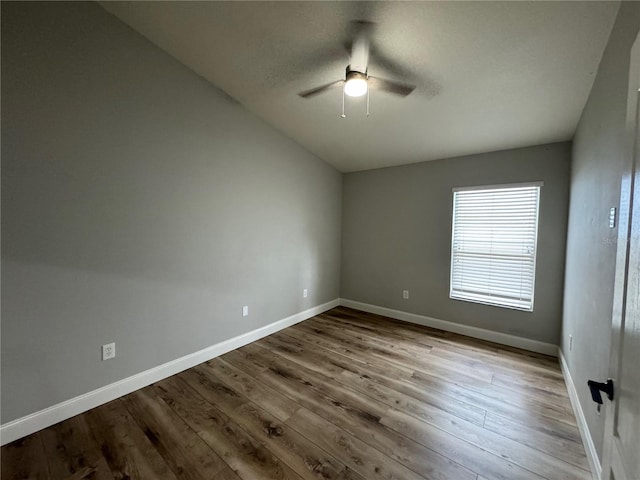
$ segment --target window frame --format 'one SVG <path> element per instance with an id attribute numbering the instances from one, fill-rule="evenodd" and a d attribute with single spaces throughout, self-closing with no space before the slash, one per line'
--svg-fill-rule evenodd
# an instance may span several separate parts
<path id="1" fill-rule="evenodd" d="M 452 188 L 452 198 L 451 203 L 452 207 L 451 226 L 450 274 L 449 283 L 449 298 L 453 300 L 462 301 L 527 312 L 533 312 L 534 307 L 537 266 L 538 241 L 539 235 L 540 204 L 541 190 L 544 185 L 542 181 L 505 184 L 468 186 Z M 523 307 L 502 303 L 498 300 L 492 301 L 485 298 L 474 298 L 469 295 L 465 296 L 463 292 L 458 291 L 454 292 L 454 285 L 453 281 L 454 273 L 454 263 L 456 223 L 456 193 L 467 191 L 499 190 L 506 189 L 527 188 L 532 187 L 537 188 L 534 245 L 532 268 L 533 277 L 532 282 L 530 307 Z M 483 294 L 474 294 L 478 297 Z"/>

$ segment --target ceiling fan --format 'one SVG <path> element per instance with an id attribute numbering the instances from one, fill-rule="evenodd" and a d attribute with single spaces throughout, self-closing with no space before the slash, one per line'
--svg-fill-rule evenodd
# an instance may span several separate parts
<path id="1" fill-rule="evenodd" d="M 360 27 L 351 46 L 350 62 L 346 69 L 345 78 L 317 87 L 297 93 L 301 97 L 307 99 L 338 87 L 343 87 L 343 95 L 358 97 L 368 94 L 371 89 L 378 90 L 404 97 L 410 94 L 417 86 L 368 75 L 368 65 L 370 49 L 370 43 L 364 27 L 373 25 L 366 22 L 353 22 L 356 26 Z M 343 118 L 344 116 L 344 97 L 343 99 Z"/>

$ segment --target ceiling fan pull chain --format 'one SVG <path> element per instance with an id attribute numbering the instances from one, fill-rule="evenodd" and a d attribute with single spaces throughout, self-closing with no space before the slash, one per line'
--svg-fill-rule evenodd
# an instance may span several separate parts
<path id="1" fill-rule="evenodd" d="M 346 117 L 345 112 L 345 96 L 344 87 L 342 90 L 342 111 L 341 118 L 345 118 Z"/>
<path id="2" fill-rule="evenodd" d="M 369 117 L 370 113 L 370 89 L 367 89 L 367 105 L 366 116 Z"/>

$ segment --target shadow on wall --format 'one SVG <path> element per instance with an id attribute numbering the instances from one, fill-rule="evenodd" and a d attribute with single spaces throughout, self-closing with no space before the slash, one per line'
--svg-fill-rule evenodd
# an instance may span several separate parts
<path id="1" fill-rule="evenodd" d="M 339 274 L 341 174 L 271 128 L 94 3 L 2 3 L 2 317 L 2 419 L 3 423 L 298 312 L 300 307 L 300 274 L 319 304 L 338 297 Z M 116 341 L 116 359 L 100 362 L 100 345 Z M 253 305 L 248 318 L 241 317 L 241 306 Z"/>

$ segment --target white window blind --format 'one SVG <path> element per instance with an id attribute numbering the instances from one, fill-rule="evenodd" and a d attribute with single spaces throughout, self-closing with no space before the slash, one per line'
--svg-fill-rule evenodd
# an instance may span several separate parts
<path id="1" fill-rule="evenodd" d="M 482 187 L 454 190 L 450 292 L 451 298 L 530 311 L 533 311 L 539 197 L 541 184 L 529 184 L 498 187 Z"/>

